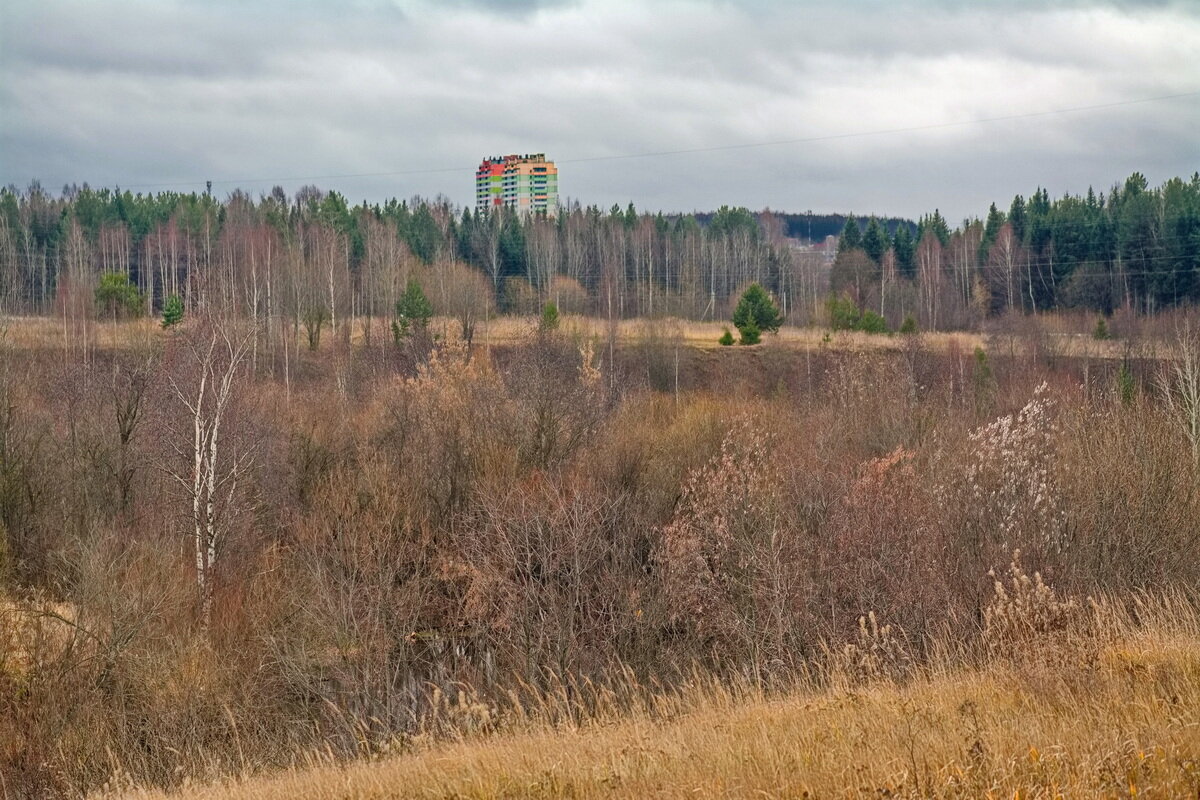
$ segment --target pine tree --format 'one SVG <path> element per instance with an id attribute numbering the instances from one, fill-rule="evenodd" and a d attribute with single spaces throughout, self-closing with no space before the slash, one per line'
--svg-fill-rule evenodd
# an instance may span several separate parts
<path id="1" fill-rule="evenodd" d="M 422 332 L 427 329 L 429 321 L 433 315 L 433 308 L 423 291 L 419 283 L 411 277 L 407 284 L 405 292 L 396 305 L 396 312 L 397 318 L 393 325 L 393 335 L 398 343 L 415 330 Z"/>
<path id="2" fill-rule="evenodd" d="M 184 313 L 183 304 L 181 298 L 177 295 L 171 295 L 165 301 L 162 314 L 162 325 L 163 329 L 172 327 L 177 324 L 182 320 Z"/>
<path id="3" fill-rule="evenodd" d="M 754 342 L 747 342 L 747 331 L 753 330 L 755 342 L 759 334 L 764 331 L 777 332 L 782 324 L 783 319 L 779 309 L 766 291 L 758 283 L 752 283 L 743 294 L 733 314 L 732 321 L 742 335 L 743 344 Z"/>
<path id="4" fill-rule="evenodd" d="M 740 340 L 740 344 L 745 345 L 751 345 L 758 344 L 761 340 L 761 332 L 753 317 L 739 326 Z"/>

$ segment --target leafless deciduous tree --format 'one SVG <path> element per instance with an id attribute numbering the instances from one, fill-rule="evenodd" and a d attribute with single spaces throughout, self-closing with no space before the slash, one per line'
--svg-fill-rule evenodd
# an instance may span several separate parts
<path id="1" fill-rule="evenodd" d="M 988 260 L 986 274 L 993 296 L 1001 302 L 1005 311 L 1010 312 L 1020 307 L 1020 298 L 1025 266 L 1025 256 L 1019 240 L 1016 236 L 1010 223 L 1005 223 L 1000 229 L 988 253 Z"/>
<path id="2" fill-rule="evenodd" d="M 187 377 L 170 376 L 171 390 L 186 410 L 191 442 L 188 448 L 184 431 L 170 444 L 181 462 L 169 468 L 170 475 L 183 489 L 189 505 L 196 585 L 200 599 L 203 624 L 207 628 L 211 621 L 214 573 L 231 517 L 236 511 L 235 499 L 240 481 L 253 463 L 255 447 L 227 435 L 229 420 L 244 366 L 253 343 L 254 333 L 237 333 L 206 320 L 203 325 L 184 339 Z"/>

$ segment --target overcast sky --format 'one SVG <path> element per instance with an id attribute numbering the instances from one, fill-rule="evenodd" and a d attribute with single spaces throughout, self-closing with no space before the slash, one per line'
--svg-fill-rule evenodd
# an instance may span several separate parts
<path id="1" fill-rule="evenodd" d="M 473 202 L 473 169 L 486 154 L 543 152 L 560 163 L 560 194 L 583 202 L 671 211 L 706 210 L 725 204 L 796 211 L 876 213 L 914 217 L 937 206 L 954 222 L 1044 185 L 1053 195 L 1106 189 L 1137 169 L 1155 183 L 1200 167 L 1200 2 L 955 3 L 943 2 L 694 2 L 659 0 L 348 2 L 177 0 L 0 0 L 0 183 L 24 186 L 36 178 L 55 192 L 67 181 L 145 191 L 202 189 L 207 178 L 221 197 L 237 185 L 257 193 L 279 183 L 291 193 L 306 182 L 341 191 L 353 201 L 444 194 L 457 203 Z M 1188 97 L 991 122 L 972 121 L 1184 94 Z M 647 157 L 587 160 L 650 153 Z"/>

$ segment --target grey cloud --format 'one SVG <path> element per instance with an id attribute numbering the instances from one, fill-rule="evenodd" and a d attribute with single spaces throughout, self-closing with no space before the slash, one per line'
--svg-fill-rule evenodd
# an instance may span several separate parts
<path id="1" fill-rule="evenodd" d="M 579 0 L 441 0 L 441 4 L 461 8 L 477 9 L 499 14 L 519 15 L 526 15 L 543 10 L 578 4 Z M 434 4 L 417 2 L 407 6 L 428 9 L 432 8 Z"/>
<path id="2" fill-rule="evenodd" d="M 562 160 L 562 192 L 586 202 L 681 210 L 731 204 L 915 214 L 937 205 L 953 218 L 1041 183 L 1057 191 L 1104 187 L 1141 168 L 1153 181 L 1194 170 L 1198 98 L 1108 110 L 908 133 L 621 161 L 570 163 L 573 159 L 762 142 L 945 123 L 1200 89 L 1200 11 L 1178 3 L 1107 3 L 962 9 L 930 3 L 868 3 L 849 11 L 829 3 L 617 2 L 364 2 L 335 6 L 314 2 L 125 4 L 51 1 L 20 11 L 6 10 L 0 66 L 0 184 L 40 177 L 48 187 L 71 181 L 138 186 L 176 181 L 264 179 L 245 188 L 261 191 L 277 181 L 293 188 L 317 175 L 405 172 L 325 182 L 354 198 L 443 194 L 469 203 L 472 167 L 483 155 L 537 150 Z"/>

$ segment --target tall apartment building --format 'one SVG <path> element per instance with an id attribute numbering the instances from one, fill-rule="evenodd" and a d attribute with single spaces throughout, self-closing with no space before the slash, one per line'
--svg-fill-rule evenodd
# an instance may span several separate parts
<path id="1" fill-rule="evenodd" d="M 554 217 L 558 208 L 557 169 L 553 161 L 547 161 L 544 154 L 511 155 L 485 158 L 476 172 L 476 205 L 478 211 L 503 205 L 522 213 L 544 213 Z"/>

